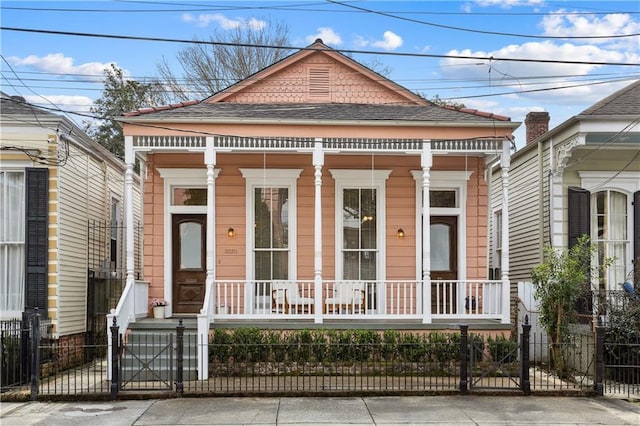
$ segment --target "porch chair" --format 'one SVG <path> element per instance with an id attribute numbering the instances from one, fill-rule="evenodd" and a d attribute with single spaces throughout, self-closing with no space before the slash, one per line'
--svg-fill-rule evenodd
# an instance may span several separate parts
<path id="1" fill-rule="evenodd" d="M 330 311 L 334 313 L 337 312 L 356 313 L 356 308 L 360 314 L 366 312 L 366 297 L 365 282 L 335 282 L 333 289 L 333 297 L 329 297 L 324 300 L 323 309 L 323 313 Z"/>
<path id="2" fill-rule="evenodd" d="M 271 284 L 272 308 L 275 313 L 282 313 L 289 314 L 290 312 L 297 313 L 305 313 L 305 310 L 312 314 L 314 313 L 314 298 L 310 297 L 303 297 L 300 293 L 297 283 L 293 282 L 278 281 Z"/>

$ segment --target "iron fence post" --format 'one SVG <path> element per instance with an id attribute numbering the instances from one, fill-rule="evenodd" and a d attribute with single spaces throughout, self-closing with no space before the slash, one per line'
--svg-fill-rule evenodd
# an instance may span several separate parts
<path id="1" fill-rule="evenodd" d="M 176 353 L 177 358 L 176 369 L 177 367 L 176 376 L 176 390 L 178 397 L 182 397 L 184 391 L 183 376 L 183 372 L 184 338 L 184 331 L 185 327 L 181 318 L 178 325 L 176 329 Z"/>
<path id="2" fill-rule="evenodd" d="M 22 312 L 21 333 L 21 384 L 27 384 L 30 379 L 30 367 L 29 344 L 29 339 L 30 335 L 29 332 L 31 325 L 30 321 L 31 321 L 30 313 L 26 311 Z"/>
<path id="3" fill-rule="evenodd" d="M 530 368 L 530 355 L 529 357 L 530 335 L 531 326 L 529 323 L 529 319 L 528 315 L 525 315 L 524 322 L 522 329 L 520 355 L 521 363 L 520 386 L 525 395 L 531 395 L 530 376 L 529 372 Z"/>
<path id="4" fill-rule="evenodd" d="M 598 396 L 604 396 L 604 373 L 605 371 L 604 354 L 605 328 L 600 318 L 598 318 L 598 323 L 596 327 L 596 366 L 594 390 Z"/>
<path id="5" fill-rule="evenodd" d="M 111 367 L 111 377 L 110 396 L 111 400 L 116 400 L 117 398 L 119 387 L 119 360 L 120 346 L 119 327 L 117 324 L 116 317 L 114 316 L 112 325 L 110 327 L 112 344 L 111 347 L 112 351 L 110 355 L 112 360 Z"/>
<path id="6" fill-rule="evenodd" d="M 467 393 L 468 385 L 468 372 L 467 368 L 468 362 L 468 325 L 462 323 L 460 326 L 461 331 L 460 350 L 460 381 L 459 385 L 460 393 L 464 395 Z"/>
<path id="7" fill-rule="evenodd" d="M 40 368 L 40 354 L 39 350 L 40 332 L 40 315 L 36 306 L 32 315 L 30 323 L 31 327 L 31 345 L 32 349 L 31 358 L 31 400 L 36 402 L 38 395 L 39 380 Z"/>

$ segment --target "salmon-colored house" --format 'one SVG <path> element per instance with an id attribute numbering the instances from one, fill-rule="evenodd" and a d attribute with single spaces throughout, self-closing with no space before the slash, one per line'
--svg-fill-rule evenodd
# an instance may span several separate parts
<path id="1" fill-rule="evenodd" d="M 503 217 L 498 234 L 502 242 L 500 277 L 490 271 L 489 235 L 488 198 L 499 198 L 507 212 L 508 175 L 512 133 L 519 125 L 508 118 L 474 110 L 437 106 L 316 40 L 312 45 L 204 100 L 131 112 L 122 117 L 130 177 L 136 157 L 143 162 L 144 224 L 144 282 L 136 281 L 131 271 L 118 313 L 119 324 L 147 315 L 147 298 L 167 299 L 166 316 L 198 315 L 198 331 L 204 338 L 213 322 L 243 320 L 258 326 L 272 320 L 317 324 L 341 321 L 431 324 L 473 320 L 477 323 L 510 325 L 510 300 L 508 250 L 508 217 Z M 489 188 L 487 175 L 490 163 L 501 161 L 503 174 L 502 187 Z M 131 208 L 127 206 L 127 217 L 132 220 Z M 133 248 L 127 253 L 133 263 Z M 131 178 L 125 182 L 130 192 Z"/>

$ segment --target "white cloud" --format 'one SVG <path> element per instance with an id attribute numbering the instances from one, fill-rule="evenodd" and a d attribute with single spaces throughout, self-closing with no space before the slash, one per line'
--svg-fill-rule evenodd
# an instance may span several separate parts
<path id="1" fill-rule="evenodd" d="M 69 95 L 71 96 L 63 95 L 43 95 L 39 96 L 35 95 L 28 95 L 24 97 L 27 102 L 37 105 L 41 105 L 50 108 L 58 108 L 64 111 L 71 111 L 75 112 L 88 113 L 91 107 L 94 103 L 91 98 L 85 96 Z"/>
<path id="2" fill-rule="evenodd" d="M 469 49 L 448 51 L 446 55 L 457 56 L 486 57 L 520 59 L 571 61 L 598 62 L 637 62 L 640 58 L 639 54 L 632 52 L 622 52 L 614 50 L 606 49 L 591 45 L 577 45 L 569 43 L 557 44 L 551 41 L 530 42 L 519 45 L 510 45 L 494 51 L 473 51 Z M 490 64 L 497 74 L 502 73 L 517 78 L 535 76 L 557 75 L 561 74 L 584 75 L 602 66 L 590 64 L 573 64 L 530 62 L 504 61 L 495 60 L 490 62 L 485 60 L 447 58 L 440 62 L 446 75 L 474 77 L 487 76 Z M 480 62 L 483 66 L 477 66 Z"/>
<path id="3" fill-rule="evenodd" d="M 104 77 L 104 70 L 110 66 L 113 62 L 106 63 L 92 62 L 76 65 L 73 58 L 68 57 L 61 53 L 53 53 L 42 57 L 33 55 L 22 58 L 13 56 L 6 59 L 13 65 L 30 67 L 37 70 L 57 74 L 79 74 L 88 81 L 101 82 Z M 128 75 L 127 71 L 123 70 L 123 75 Z M 74 78 L 79 78 L 75 75 Z"/>
<path id="4" fill-rule="evenodd" d="M 384 50 L 389 51 L 394 50 L 398 48 L 403 45 L 403 40 L 400 36 L 396 34 L 391 31 L 385 31 L 383 34 L 383 40 L 373 42 L 372 46 L 380 48 Z"/>
<path id="5" fill-rule="evenodd" d="M 560 9 L 553 14 L 545 16 L 540 24 L 544 35 L 559 37 L 586 37 L 616 35 L 635 34 L 640 32 L 640 22 L 635 20 L 628 14 L 610 14 L 602 16 L 592 15 L 561 14 L 566 10 Z M 584 40 L 590 43 L 599 43 L 610 42 L 615 39 L 590 39 Z M 628 39 L 634 43 L 636 51 L 638 48 L 638 36 Z"/>
<path id="6" fill-rule="evenodd" d="M 319 27 L 316 34 L 308 35 L 305 39 L 309 44 L 313 43 L 317 38 L 322 39 L 323 43 L 327 45 L 332 45 L 337 46 L 343 43 L 341 36 L 337 33 L 331 28 L 327 27 Z"/>
<path id="7" fill-rule="evenodd" d="M 383 39 L 371 41 L 360 35 L 356 35 L 354 39 L 353 43 L 356 47 L 363 48 L 370 46 L 376 47 L 388 51 L 394 50 L 398 48 L 403 45 L 403 39 L 399 36 L 391 31 L 385 31 L 383 34 Z M 428 46 L 427 48 L 424 51 L 428 50 Z"/>
<path id="8" fill-rule="evenodd" d="M 504 8 L 509 8 L 519 6 L 531 6 L 542 5 L 544 2 L 544 0 L 475 0 L 473 3 L 479 6 L 484 7 L 498 6 Z M 465 7 L 469 7 L 468 3 Z"/>
<path id="9" fill-rule="evenodd" d="M 243 19 L 243 18 L 231 19 L 221 14 L 200 14 L 196 16 L 192 14 L 186 13 L 181 16 L 184 23 L 193 23 L 200 27 L 207 27 L 213 22 L 218 24 L 223 30 L 230 30 L 240 28 L 246 28 L 254 30 L 260 30 L 266 27 L 266 21 L 261 20 L 254 18 L 247 20 Z"/>

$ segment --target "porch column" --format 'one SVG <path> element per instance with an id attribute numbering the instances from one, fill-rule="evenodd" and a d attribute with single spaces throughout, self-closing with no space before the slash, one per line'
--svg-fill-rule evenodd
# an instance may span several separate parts
<path id="1" fill-rule="evenodd" d="M 432 321 L 431 302 L 431 279 L 430 275 L 431 271 L 430 236 L 430 201 L 429 197 L 430 183 L 430 170 L 433 161 L 430 146 L 430 140 L 424 140 L 421 156 L 422 178 L 422 251 L 423 255 L 422 262 L 422 279 L 423 285 L 422 298 L 423 310 L 422 308 L 423 317 L 422 322 L 429 325 Z"/>
<path id="2" fill-rule="evenodd" d="M 208 377 L 208 340 L 210 323 L 214 322 L 215 306 L 215 216 L 215 181 L 216 175 L 214 170 L 216 159 L 216 153 L 213 146 L 213 137 L 206 137 L 206 147 L 204 155 L 204 160 L 207 170 L 206 245 L 206 268 L 205 291 L 203 307 L 197 317 L 197 346 L 198 380 L 206 380 Z"/>
<path id="3" fill-rule="evenodd" d="M 133 191 L 134 179 L 134 171 L 135 155 L 133 149 L 133 136 L 125 136 L 125 161 L 126 167 L 124 184 L 125 182 L 124 195 L 125 214 L 126 264 L 126 286 L 133 288 L 135 281 L 135 254 L 134 213 Z M 131 322 L 135 322 L 136 317 L 135 312 L 136 305 L 146 306 L 147 300 L 137 302 L 134 298 L 134 303 L 129 306 L 131 310 L 127 315 Z"/>
<path id="4" fill-rule="evenodd" d="M 501 322 L 507 325 L 510 321 L 510 289 L 509 266 L 509 183 L 510 153 L 511 143 L 507 138 L 503 142 L 503 147 L 501 155 L 502 185 L 502 194 L 503 198 L 502 211 L 502 256 L 501 260 L 502 276 L 502 309 Z"/>
<path id="5" fill-rule="evenodd" d="M 216 224 L 215 217 L 216 213 L 215 208 L 215 181 L 216 175 L 214 170 L 216 161 L 216 153 L 213 146 L 213 137 L 206 137 L 205 163 L 207 168 L 207 216 L 206 220 L 207 224 L 206 235 L 206 288 L 210 290 L 209 300 L 204 300 L 210 304 L 208 305 L 211 322 L 213 322 L 213 314 L 215 314 L 215 288 L 214 284 L 215 278 L 215 230 Z"/>
<path id="6" fill-rule="evenodd" d="M 314 225 L 314 323 L 323 323 L 322 313 L 324 301 L 322 287 L 322 204 L 321 200 L 322 178 L 322 169 L 324 162 L 324 154 L 322 144 L 322 138 L 316 138 L 312 160 L 315 172 L 314 173 L 315 178 L 314 182 L 315 190 Z"/>

